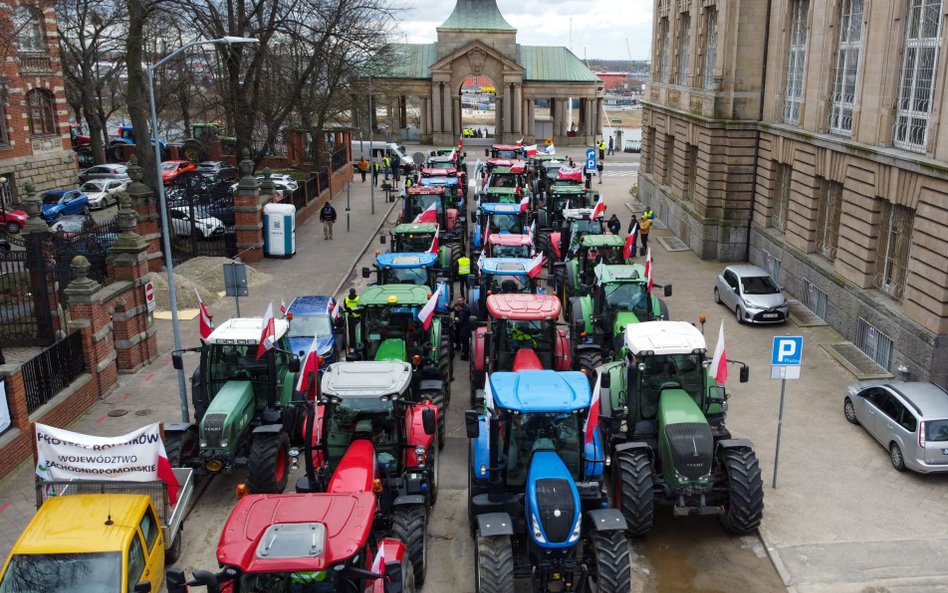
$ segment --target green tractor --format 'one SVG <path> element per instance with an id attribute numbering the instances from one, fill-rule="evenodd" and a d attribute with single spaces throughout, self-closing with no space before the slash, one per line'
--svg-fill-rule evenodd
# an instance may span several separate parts
<path id="1" fill-rule="evenodd" d="M 568 305 L 573 297 L 584 296 L 589 293 L 596 280 L 596 271 L 601 264 L 609 266 L 622 265 L 627 263 L 624 257 L 625 238 L 616 235 L 594 234 L 580 235 L 571 248 L 567 250 L 565 261 L 560 265 L 554 265 L 554 282 L 557 292 L 561 296 L 567 321 L 571 320 L 572 310 Z"/>
<path id="2" fill-rule="evenodd" d="M 759 527 L 763 514 L 763 486 L 759 464 L 750 440 L 733 438 L 725 425 L 728 394 L 709 372 L 704 335 L 687 322 L 656 321 L 626 325 L 624 337 L 625 358 L 601 367 L 601 407 L 600 422 L 610 459 L 614 500 L 626 519 L 630 533 L 635 536 L 645 535 L 652 528 L 655 504 L 672 507 L 674 516 L 717 515 L 726 532 L 745 535 Z M 748 380 L 749 368 L 741 362 L 740 383 Z"/>
<path id="3" fill-rule="evenodd" d="M 439 227 L 438 223 L 408 223 L 396 225 L 391 237 L 392 243 L 391 253 L 428 253 L 434 241 L 435 234 Z M 438 260 L 437 267 L 443 270 L 452 270 L 454 262 L 460 257 L 462 252 L 458 243 L 447 243 L 442 240 L 443 234 L 439 233 L 439 243 L 437 251 Z M 380 238 L 380 244 L 385 244 L 386 240 L 384 236 Z"/>
<path id="4" fill-rule="evenodd" d="M 435 315 L 427 330 L 417 315 L 433 295 L 429 287 L 406 284 L 371 285 L 360 295 L 358 311 L 359 316 L 354 338 L 347 353 L 347 360 L 401 361 L 411 363 L 413 370 L 413 388 L 428 392 L 436 391 L 440 394 L 431 399 L 438 407 L 438 432 L 439 448 L 444 446 L 446 409 L 450 401 L 452 372 L 450 363 L 451 343 L 449 332 L 439 316 Z"/>
<path id="5" fill-rule="evenodd" d="M 258 358 L 258 345 L 263 329 L 262 318 L 234 318 L 216 328 L 200 347 L 188 350 L 200 352 L 200 364 L 192 376 L 192 399 L 196 423 L 169 423 L 164 425 L 165 445 L 169 460 L 174 467 L 195 467 L 200 474 L 232 474 L 238 466 L 247 465 L 249 491 L 259 493 L 279 493 L 286 487 L 289 467 L 290 435 L 299 435 L 297 408 L 292 405 L 296 375 L 300 369 L 299 359 L 291 352 L 288 336 L 289 323 L 282 319 L 274 320 L 274 346 Z M 183 369 L 182 352 L 172 354 L 174 369 Z"/>

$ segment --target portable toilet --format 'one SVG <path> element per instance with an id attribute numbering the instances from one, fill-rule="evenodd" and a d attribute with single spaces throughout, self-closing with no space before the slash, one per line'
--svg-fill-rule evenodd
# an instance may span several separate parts
<path id="1" fill-rule="evenodd" d="M 265 205 L 263 210 L 264 240 L 264 255 L 268 257 L 280 257 L 289 258 L 296 254 L 296 236 L 295 219 L 296 209 L 293 204 L 281 203 L 270 203 Z"/>

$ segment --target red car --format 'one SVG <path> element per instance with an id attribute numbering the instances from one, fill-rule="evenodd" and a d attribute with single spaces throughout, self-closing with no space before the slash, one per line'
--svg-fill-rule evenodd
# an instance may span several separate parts
<path id="1" fill-rule="evenodd" d="M 8 234 L 13 234 L 17 233 L 22 229 L 29 217 L 29 216 L 24 210 L 16 210 L 8 211 L 4 210 L 0 212 L 0 227 L 4 228 Z"/>
<path id="2" fill-rule="evenodd" d="M 191 161 L 183 160 L 171 160 L 162 162 L 161 167 L 162 180 L 165 185 L 170 183 L 182 173 L 192 171 L 196 171 L 197 167 Z"/>

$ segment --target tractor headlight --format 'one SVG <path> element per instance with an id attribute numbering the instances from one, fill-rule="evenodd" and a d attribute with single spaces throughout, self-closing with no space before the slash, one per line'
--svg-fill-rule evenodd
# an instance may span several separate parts
<path id="1" fill-rule="evenodd" d="M 531 519 L 533 534 L 534 538 L 540 543 L 546 543 L 546 539 L 543 535 L 536 517 L 535 514 L 531 514 Z"/>
<path id="2" fill-rule="evenodd" d="M 416 456 L 419 464 L 425 463 L 426 459 L 426 449 L 421 446 L 416 446 L 414 450 Z"/>
<path id="3" fill-rule="evenodd" d="M 225 438 L 226 439 L 222 439 L 220 445 L 223 448 L 227 448 L 229 444 L 229 439 Z"/>
<path id="4" fill-rule="evenodd" d="M 569 543 L 573 543 L 579 540 L 581 533 L 581 526 L 582 522 L 581 520 L 577 520 L 574 528 L 569 538 Z"/>

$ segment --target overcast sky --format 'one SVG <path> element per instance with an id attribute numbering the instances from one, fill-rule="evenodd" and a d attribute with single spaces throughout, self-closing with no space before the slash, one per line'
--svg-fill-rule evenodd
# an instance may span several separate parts
<path id="1" fill-rule="evenodd" d="M 651 37 L 653 1 L 649 0 L 497 0 L 497 4 L 505 18 L 518 32 L 518 42 L 527 45 L 550 45 L 570 47 L 578 57 L 609 59 L 629 59 L 629 52 L 634 60 L 648 60 Z M 395 0 L 395 4 L 403 7 L 398 28 L 410 44 L 436 41 L 436 27 L 443 23 L 451 13 L 455 5 L 454 0 Z M 572 45 L 569 37 L 572 17 Z"/>

